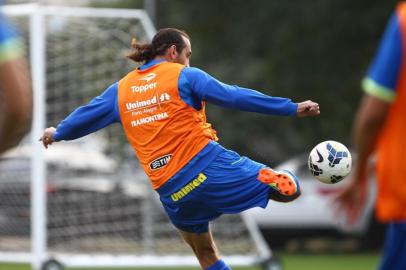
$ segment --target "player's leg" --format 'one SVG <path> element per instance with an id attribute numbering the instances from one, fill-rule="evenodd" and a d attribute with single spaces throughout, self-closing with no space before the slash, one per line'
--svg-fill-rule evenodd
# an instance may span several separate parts
<path id="1" fill-rule="evenodd" d="M 387 224 L 387 229 L 385 237 L 385 241 L 382 259 L 381 264 L 379 270 L 398 270 L 405 269 L 406 261 L 406 256 L 405 258 L 406 250 L 406 222 L 396 222 Z"/>
<path id="2" fill-rule="evenodd" d="M 220 259 L 220 256 L 212 236 L 210 229 L 209 228 L 208 232 L 202 233 L 197 234 L 197 233 L 188 232 L 180 230 L 179 229 L 180 233 L 187 244 L 191 247 L 197 258 L 202 268 L 206 270 L 227 270 L 231 269 Z"/>
<path id="3" fill-rule="evenodd" d="M 207 177 L 207 185 L 201 195 L 210 209 L 214 209 L 222 214 L 229 214 L 238 213 L 254 207 L 266 207 L 270 199 L 281 202 L 289 202 L 294 200 L 300 196 L 300 186 L 297 177 L 287 171 L 276 171 L 262 164 L 245 157 L 241 157 L 237 152 L 226 150 L 217 156 L 208 167 L 203 170 L 203 174 Z"/>

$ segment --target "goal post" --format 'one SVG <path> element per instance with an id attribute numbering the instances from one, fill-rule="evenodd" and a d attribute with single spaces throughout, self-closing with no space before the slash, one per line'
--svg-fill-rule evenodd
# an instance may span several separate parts
<path id="1" fill-rule="evenodd" d="M 134 64 L 124 58 L 134 36 L 141 42 L 149 42 L 156 31 L 145 10 L 60 7 L 27 4 L 1 7 L 1 11 L 18 27 L 26 41 L 27 57 L 30 61 L 34 95 L 34 107 L 31 133 L 16 147 L 0 158 L 0 200 L 6 204 L 0 207 L 0 262 L 30 263 L 35 270 L 42 269 L 47 261 L 57 262 L 66 267 L 162 267 L 197 266 L 198 262 L 190 249 L 183 241 L 165 214 L 158 198 L 128 144 L 119 125 L 113 125 L 93 134 L 71 142 L 58 142 L 45 151 L 37 140 L 45 127 L 55 125 L 74 109 L 100 94 L 104 89 L 134 68 Z M 272 254 L 254 222 L 244 213 L 240 215 L 224 215 L 214 222 L 211 227 L 219 249 L 228 264 L 240 266 L 259 264 L 273 258 Z"/>

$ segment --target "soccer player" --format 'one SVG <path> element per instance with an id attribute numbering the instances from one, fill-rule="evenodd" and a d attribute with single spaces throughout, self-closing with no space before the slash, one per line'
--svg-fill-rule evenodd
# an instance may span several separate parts
<path id="1" fill-rule="evenodd" d="M 189 63 L 192 52 L 189 36 L 184 32 L 170 27 L 159 31 L 154 37 L 151 44 L 141 44 L 133 43 L 133 50 L 129 58 L 142 65 L 117 82 L 108 87 L 106 91 L 86 105 L 77 109 L 58 125 L 56 129 L 52 127 L 46 129 L 41 139 L 46 148 L 55 141 L 75 139 L 100 129 L 114 122 L 119 122 L 151 182 L 153 188 L 159 193 L 162 204 L 171 221 L 179 230 L 183 238 L 192 248 L 202 268 L 211 270 L 230 269 L 220 258 L 209 228 L 209 222 L 223 214 L 239 213 L 247 209 L 258 206 L 266 208 L 269 198 L 285 202 L 295 200 L 300 194 L 299 183 L 294 175 L 288 172 L 277 172 L 262 164 L 256 162 L 220 146 L 215 130 L 206 122 L 205 101 L 229 108 L 274 115 L 297 116 L 310 116 L 320 114 L 319 105 L 311 101 L 295 103 L 289 99 L 268 96 L 256 91 L 222 83 L 200 69 L 189 67 Z"/>
<path id="2" fill-rule="evenodd" d="M 23 55 L 23 43 L 17 31 L 6 19 L 1 13 L 0 15 L 0 154 L 18 144 L 18 143 L 29 129 L 32 111 L 32 95 L 28 69 L 26 61 Z"/>
<path id="3" fill-rule="evenodd" d="M 405 60 L 406 52 L 405 48 L 406 42 L 406 3 L 400 3 L 389 21 L 377 52 L 366 77 L 363 82 L 364 95 L 356 116 L 353 130 L 354 144 L 357 150 L 357 161 L 354 167 L 352 179 L 336 199 L 337 208 L 346 214 L 350 222 L 354 222 L 358 217 L 365 202 L 367 191 L 367 169 L 368 161 L 375 151 L 376 154 L 376 170 L 378 189 L 375 207 L 377 219 L 382 222 L 387 224 L 387 229 L 383 254 L 380 269 L 385 270 L 397 270 L 406 269 L 406 187 L 405 182 L 406 168 L 404 158 L 406 151 L 405 137 L 406 131 L 406 77 Z"/>

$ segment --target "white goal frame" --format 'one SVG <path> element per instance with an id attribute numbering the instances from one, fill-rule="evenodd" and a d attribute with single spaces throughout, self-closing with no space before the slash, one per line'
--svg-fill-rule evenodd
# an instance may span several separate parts
<path id="1" fill-rule="evenodd" d="M 33 84 L 34 100 L 33 120 L 30 140 L 35 154 L 31 159 L 31 188 L 32 192 L 31 201 L 31 252 L 0 252 L 0 262 L 27 263 L 31 264 L 33 270 L 39 270 L 47 260 L 54 259 L 67 267 L 163 267 L 190 266 L 199 266 L 195 256 L 159 256 L 155 255 L 125 256 L 107 254 L 103 255 L 49 254 L 47 247 L 47 209 L 46 178 L 47 172 L 43 146 L 37 141 L 45 128 L 46 118 L 46 50 L 45 46 L 46 34 L 44 23 L 44 17 L 48 15 L 98 17 L 112 18 L 116 17 L 125 18 L 137 18 L 143 26 L 149 39 L 153 37 L 156 31 L 151 20 L 144 10 L 127 9 L 61 7 L 43 6 L 38 4 L 6 5 L 0 8 L 4 14 L 15 16 L 29 16 L 30 63 L 36 67 L 31 70 Z M 260 254 L 256 256 L 224 256 L 225 261 L 231 266 L 245 266 L 258 264 L 269 260 L 272 256 L 271 252 L 253 220 L 243 213 L 242 218 L 257 247 Z"/>

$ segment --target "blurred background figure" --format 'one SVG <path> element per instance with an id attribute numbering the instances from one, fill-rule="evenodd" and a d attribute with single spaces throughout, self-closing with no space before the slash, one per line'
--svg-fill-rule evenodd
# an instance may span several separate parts
<path id="1" fill-rule="evenodd" d="M 406 269 L 406 187 L 404 177 L 406 171 L 403 155 L 406 151 L 404 136 L 406 132 L 406 74 L 405 63 L 406 11 L 406 3 L 400 3 L 390 19 L 378 50 L 366 77 L 363 82 L 364 95 L 356 116 L 353 131 L 354 144 L 358 154 L 357 162 L 354 167 L 352 180 L 339 195 L 336 200 L 340 211 L 344 211 L 350 223 L 357 219 L 365 202 L 368 187 L 367 176 L 367 170 L 368 162 L 374 152 L 377 156 L 376 163 L 376 170 L 378 185 L 378 191 L 376 205 L 376 215 L 379 221 L 388 224 L 385 240 L 384 251 L 380 269 Z"/>
<path id="2" fill-rule="evenodd" d="M 30 82 L 28 68 L 24 55 L 23 44 L 18 31 L 7 20 L 3 14 L 0 14 L 0 154 L 6 150 L 18 144 L 18 143 L 29 129 L 30 125 L 32 106 L 32 95 Z"/>

